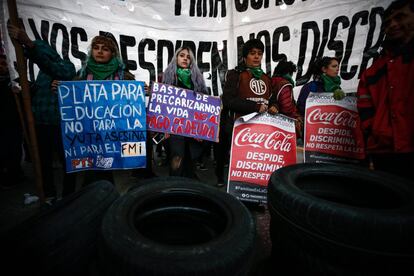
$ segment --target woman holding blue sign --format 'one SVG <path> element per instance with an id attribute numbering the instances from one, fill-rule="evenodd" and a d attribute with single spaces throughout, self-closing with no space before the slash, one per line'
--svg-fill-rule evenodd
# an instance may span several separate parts
<path id="1" fill-rule="evenodd" d="M 78 73 L 78 74 L 75 80 L 86 80 L 90 81 L 95 80 L 135 80 L 134 76 L 129 72 L 126 69 L 125 65 L 122 60 L 119 53 L 118 47 L 114 39 L 109 35 L 101 35 L 93 37 L 91 44 L 88 57 L 85 64 Z M 78 174 L 79 178 L 78 181 L 86 183 L 103 179 L 108 180 L 116 184 L 118 181 L 117 179 L 122 178 L 124 174 L 131 175 L 131 170 L 126 171 L 120 170 L 122 171 L 95 171 L 92 173 L 89 171 L 82 172 Z M 151 153 L 150 147 L 147 146 L 147 167 L 142 175 L 152 175 L 151 156 L 148 152 Z M 66 187 L 72 191 L 76 190 L 74 185 L 71 187 Z M 148 170 L 151 173 L 147 173 Z"/>
<path id="2" fill-rule="evenodd" d="M 186 47 L 181 47 L 176 52 L 174 56 L 168 65 L 163 75 L 162 80 L 163 83 L 173 85 L 179 87 L 193 90 L 196 92 L 207 94 L 208 92 L 203 76 L 195 61 L 194 55 L 190 48 Z M 173 176 L 182 176 L 192 178 L 197 178 L 195 171 L 195 165 L 197 160 L 202 153 L 202 142 L 193 138 L 185 137 L 171 134 L 168 140 L 169 153 L 170 175 Z"/>

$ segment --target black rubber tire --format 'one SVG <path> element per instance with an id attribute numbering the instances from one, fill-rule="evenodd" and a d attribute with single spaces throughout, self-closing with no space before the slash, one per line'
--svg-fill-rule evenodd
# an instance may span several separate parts
<path id="1" fill-rule="evenodd" d="M 128 187 L 127 192 L 129 192 L 141 187 L 141 186 L 149 184 L 154 183 L 154 181 L 158 183 L 180 182 L 182 182 L 194 183 L 195 180 L 190 178 L 177 176 L 170 176 L 166 177 L 160 177 L 143 179 L 139 179 L 135 182 L 131 184 L 129 188 Z"/>
<path id="2" fill-rule="evenodd" d="M 42 210 L 4 234 L 1 238 L 1 252 L 4 263 L 2 270 L 12 272 L 13 275 L 84 275 L 88 268 L 89 263 L 97 258 L 97 241 L 103 216 L 107 208 L 120 196 L 109 181 L 98 181 L 89 185 L 70 196 L 58 202 L 52 207 Z"/>
<path id="3" fill-rule="evenodd" d="M 272 174 L 268 187 L 268 204 L 271 217 L 271 227 L 272 251 L 274 259 L 285 258 L 283 262 L 298 272 L 305 272 L 309 275 L 398 275 L 404 271 L 410 271 L 409 275 L 413 273 L 414 253 L 414 183 L 383 173 L 375 172 L 359 167 L 342 165 L 306 163 L 281 168 Z"/>
<path id="4" fill-rule="evenodd" d="M 253 217 L 246 207 L 238 201 L 235 197 L 199 182 L 191 180 L 182 180 L 167 177 L 153 180 L 138 188 L 131 190 L 116 201 L 107 212 L 104 218 L 102 228 L 102 240 L 100 250 L 100 266 L 107 275 L 155 275 L 159 276 L 184 275 L 247 275 L 251 263 L 256 232 Z"/>

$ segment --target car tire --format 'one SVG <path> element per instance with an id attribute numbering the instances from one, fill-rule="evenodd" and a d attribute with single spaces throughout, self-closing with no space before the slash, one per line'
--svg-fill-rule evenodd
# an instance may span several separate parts
<path id="1" fill-rule="evenodd" d="M 234 197 L 197 181 L 172 178 L 167 177 L 146 181 L 146 184 L 131 190 L 116 201 L 107 212 L 104 218 L 102 228 L 102 237 L 100 249 L 100 265 L 106 275 L 155 275 L 159 276 L 182 275 L 247 275 L 251 263 L 255 238 L 255 223 L 249 210 Z"/>
<path id="2" fill-rule="evenodd" d="M 413 272 L 414 252 L 414 187 L 413 183 L 386 173 L 374 172 L 360 167 L 344 165 L 304 163 L 282 168 L 272 174 L 268 188 L 268 205 L 271 216 L 270 234 L 272 241 L 272 254 L 274 259 L 284 259 L 281 263 L 300 273 L 315 275 L 373 275 L 396 274 L 405 270 Z"/>

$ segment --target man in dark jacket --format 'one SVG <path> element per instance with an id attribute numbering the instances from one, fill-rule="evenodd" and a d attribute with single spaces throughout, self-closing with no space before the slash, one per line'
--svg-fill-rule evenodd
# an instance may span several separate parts
<path id="1" fill-rule="evenodd" d="M 414 71 L 414 0 L 396 0 L 386 10 L 384 14 L 384 29 L 386 36 L 382 44 L 383 49 L 379 58 L 362 74 L 358 89 L 358 107 L 366 140 L 366 150 L 372 161 L 375 169 L 390 172 L 414 180 Z"/>
<path id="2" fill-rule="evenodd" d="M 227 153 L 231 146 L 232 131 L 234 120 L 244 115 L 256 112 L 262 113 L 267 111 L 273 114 L 277 113 L 276 103 L 271 101 L 272 90 L 271 85 L 271 78 L 264 73 L 261 68 L 261 64 L 264 50 L 264 44 L 258 39 L 249 39 L 243 46 L 242 52 L 243 62 L 234 69 L 227 72 L 222 96 L 223 108 L 221 113 L 220 132 L 220 144 L 221 148 L 215 151 L 222 154 L 216 158 L 217 163 L 216 166 L 217 186 L 224 187 L 223 170 L 224 165 L 229 157 Z"/>
<path id="3" fill-rule="evenodd" d="M 272 94 L 271 87 L 271 78 L 265 74 L 260 67 L 263 56 L 264 46 L 260 40 L 256 39 L 251 39 L 244 44 L 242 52 L 243 58 L 243 63 L 238 66 L 233 70 L 229 70 L 226 75 L 226 81 L 224 85 L 222 98 L 224 107 L 225 108 L 229 109 L 233 117 L 235 118 L 255 112 L 263 113 L 271 109 L 276 113 L 276 104 L 268 102 Z"/>

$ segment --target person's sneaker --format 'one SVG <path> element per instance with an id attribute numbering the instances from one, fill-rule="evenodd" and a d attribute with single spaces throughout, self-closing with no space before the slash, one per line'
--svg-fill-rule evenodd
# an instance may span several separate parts
<path id="1" fill-rule="evenodd" d="M 39 197 L 35 195 L 31 195 L 30 193 L 25 193 L 24 196 L 24 205 L 30 205 L 37 202 L 39 199 Z"/>

